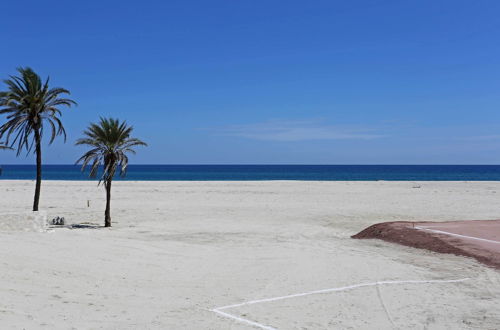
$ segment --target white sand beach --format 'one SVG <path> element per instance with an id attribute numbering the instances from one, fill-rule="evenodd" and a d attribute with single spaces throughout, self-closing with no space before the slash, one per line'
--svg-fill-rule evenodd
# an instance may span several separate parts
<path id="1" fill-rule="evenodd" d="M 266 182 L 114 182 L 112 199 L 113 228 L 58 228 L 43 232 L 0 231 L 0 329 L 252 329 L 261 327 L 284 329 L 496 329 L 500 323 L 498 300 L 500 296 L 500 272 L 468 258 L 440 254 L 373 240 L 354 240 L 349 237 L 375 222 L 400 220 L 437 221 L 467 219 L 496 219 L 500 217 L 500 182 Z M 44 181 L 40 207 L 49 217 L 64 216 L 69 223 L 103 224 L 104 188 L 96 186 L 96 182 Z M 34 186 L 32 181 L 0 181 L 0 215 L 4 220 L 12 214 L 25 212 L 31 208 Z M 383 283 L 238 306 L 222 310 L 240 320 L 215 313 L 214 308 L 256 300 L 382 281 L 445 281 L 468 278 L 464 282 Z"/>

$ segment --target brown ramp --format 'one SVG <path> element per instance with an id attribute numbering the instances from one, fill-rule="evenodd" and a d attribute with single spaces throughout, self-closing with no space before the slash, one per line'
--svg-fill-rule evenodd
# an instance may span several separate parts
<path id="1" fill-rule="evenodd" d="M 441 253 L 446 253 L 475 258 L 477 260 L 487 265 L 500 269 L 500 220 L 469 220 L 467 221 L 431 222 L 388 222 L 375 224 L 352 236 L 355 239 L 379 239 L 390 242 L 412 247 L 425 249 Z"/>

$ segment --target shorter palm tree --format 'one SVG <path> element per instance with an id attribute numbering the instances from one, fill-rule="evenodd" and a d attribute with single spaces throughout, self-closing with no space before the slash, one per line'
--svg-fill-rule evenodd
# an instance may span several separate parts
<path id="1" fill-rule="evenodd" d="M 128 126 L 125 121 L 120 122 L 118 119 L 106 118 L 101 117 L 99 124 L 91 123 L 83 133 L 84 137 L 77 140 L 76 145 L 86 145 L 91 147 L 92 149 L 85 153 L 76 163 L 82 162 L 82 171 L 85 171 L 87 165 L 91 165 L 90 170 L 90 177 L 96 177 L 100 166 L 104 169 L 100 179 L 98 185 L 103 181 L 106 193 L 105 227 L 111 227 L 110 205 L 112 180 L 116 173 L 118 168 L 121 176 L 125 176 L 128 165 L 128 160 L 127 153 L 135 154 L 134 146 L 147 146 L 147 144 L 136 138 L 129 137 L 134 127 Z"/>

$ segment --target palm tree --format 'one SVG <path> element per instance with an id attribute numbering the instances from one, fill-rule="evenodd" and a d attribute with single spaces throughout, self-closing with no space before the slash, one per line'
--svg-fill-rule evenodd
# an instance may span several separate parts
<path id="1" fill-rule="evenodd" d="M 77 140 L 76 145 L 86 145 L 92 148 L 76 161 L 77 164 L 82 162 L 82 171 L 84 171 L 87 165 L 91 164 L 90 177 L 96 177 L 100 164 L 103 168 L 103 172 L 100 178 L 98 185 L 103 181 L 106 193 L 105 227 L 110 227 L 111 223 L 110 206 L 112 181 L 117 169 L 120 168 L 120 175 L 125 176 L 128 165 L 128 158 L 126 153 L 130 153 L 135 154 L 134 146 L 147 146 L 147 144 L 136 138 L 129 137 L 134 127 L 128 126 L 125 121 L 120 122 L 118 119 L 106 118 L 101 117 L 99 124 L 91 123 L 83 133 L 84 137 Z"/>
<path id="2" fill-rule="evenodd" d="M 33 207 L 33 211 L 38 211 L 40 195 L 42 174 L 42 154 L 41 147 L 44 129 L 48 124 L 51 133 L 49 144 L 53 142 L 56 136 L 63 135 L 66 141 L 66 134 L 60 118 L 62 114 L 58 107 L 76 105 L 73 100 L 59 97 L 63 94 L 71 94 L 68 90 L 61 88 L 49 88 L 49 77 L 43 83 L 41 79 L 30 67 L 17 69 L 20 76 L 12 76 L 3 82 L 8 86 L 8 90 L 0 93 L 0 114 L 6 114 L 7 121 L 0 128 L 0 138 L 6 136 L 5 143 L 9 148 L 17 144 L 17 155 L 18 157 L 24 148 L 28 154 L 35 148 L 37 173 L 36 174 L 36 183 Z M 12 142 L 9 140 L 13 136 Z"/>

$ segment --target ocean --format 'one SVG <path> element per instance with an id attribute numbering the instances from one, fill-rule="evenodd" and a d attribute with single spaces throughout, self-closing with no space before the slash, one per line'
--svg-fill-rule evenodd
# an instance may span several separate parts
<path id="1" fill-rule="evenodd" d="M 375 181 L 379 180 L 398 181 L 493 181 L 500 180 L 500 166 L 494 165 L 130 165 L 125 178 L 116 177 L 117 180 L 141 181 L 181 180 L 194 181 L 224 181 L 273 180 L 344 181 Z M 82 173 L 79 166 L 73 165 L 43 165 L 43 180 L 96 180 L 88 178 L 88 172 Z M 3 165 L 0 180 L 31 180 L 35 178 L 37 168 L 33 165 Z"/>

